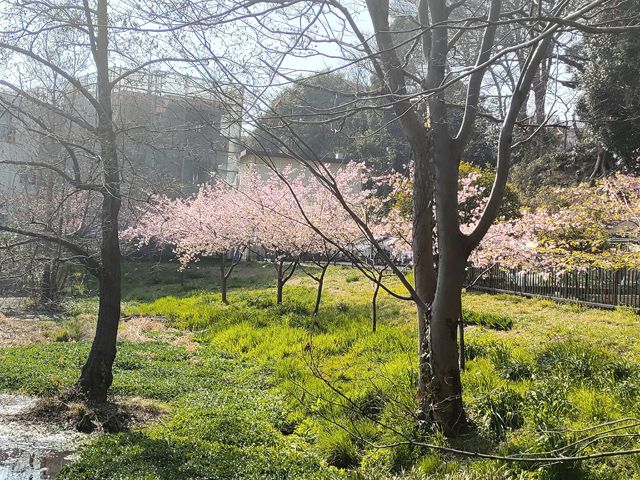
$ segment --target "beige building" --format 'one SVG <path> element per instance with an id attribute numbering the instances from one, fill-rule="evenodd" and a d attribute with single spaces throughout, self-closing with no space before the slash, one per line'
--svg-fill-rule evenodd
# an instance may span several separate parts
<path id="1" fill-rule="evenodd" d="M 311 173 L 308 166 L 320 167 L 320 163 L 333 175 L 334 175 L 349 162 L 339 156 L 324 159 L 320 162 L 316 162 L 309 161 L 309 166 L 304 164 L 304 162 L 293 156 L 281 153 L 271 153 L 263 151 L 251 150 L 245 149 L 239 154 L 237 163 L 238 167 L 238 177 L 235 183 L 242 189 L 242 182 L 243 174 L 251 170 L 256 172 L 263 178 L 267 178 L 274 175 L 274 170 L 281 173 L 290 172 L 294 175 L 302 173 L 306 177 L 311 178 Z M 352 186 L 359 191 L 363 186 L 359 184 Z"/>

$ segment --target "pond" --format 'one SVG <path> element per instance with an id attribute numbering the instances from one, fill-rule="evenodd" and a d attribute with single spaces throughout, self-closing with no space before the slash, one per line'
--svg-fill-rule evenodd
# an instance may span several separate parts
<path id="1" fill-rule="evenodd" d="M 36 424 L 25 420 L 20 416 L 35 406 L 37 398 L 16 395 L 0 394 L 0 480 L 26 480 L 53 479 L 64 465 L 70 463 L 73 458 L 74 448 L 81 434 L 74 431 L 64 430 L 59 427 Z"/>

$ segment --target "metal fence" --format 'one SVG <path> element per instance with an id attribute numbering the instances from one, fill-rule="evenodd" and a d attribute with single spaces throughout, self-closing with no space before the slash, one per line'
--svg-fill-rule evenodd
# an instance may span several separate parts
<path id="1" fill-rule="evenodd" d="M 537 296 L 559 300 L 565 300 L 592 306 L 608 308 L 622 306 L 640 310 L 640 270 L 608 270 L 597 268 L 592 268 L 581 271 L 574 271 L 556 272 L 552 270 L 545 272 L 529 272 L 503 269 L 498 266 L 486 269 L 469 266 L 467 273 L 467 279 L 468 289 L 498 293 L 509 293 L 530 296 Z"/>

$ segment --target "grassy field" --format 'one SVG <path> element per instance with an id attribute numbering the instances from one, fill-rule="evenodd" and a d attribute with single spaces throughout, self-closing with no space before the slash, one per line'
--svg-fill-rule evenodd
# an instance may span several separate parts
<path id="1" fill-rule="evenodd" d="M 123 325 L 112 393 L 116 398 L 141 397 L 157 403 L 169 413 L 154 423 L 125 433 L 101 436 L 82 448 L 79 460 L 60 475 L 64 479 L 360 479 L 640 479 L 640 456 L 628 456 L 550 465 L 471 459 L 406 442 L 411 438 L 426 443 L 500 455 L 552 452 L 583 455 L 606 450 L 639 448 L 635 422 L 607 423 L 640 416 L 640 354 L 638 316 L 629 310 L 603 311 L 503 295 L 464 294 L 465 317 L 472 323 L 467 330 L 467 367 L 463 374 L 464 397 L 474 429 L 451 442 L 437 432 L 418 428 L 415 416 L 416 347 L 414 313 L 410 305 L 381 294 L 377 333 L 369 327 L 371 284 L 353 269 L 336 266 L 330 269 L 320 316 L 311 320 L 316 285 L 300 272 L 286 287 L 284 305 L 275 305 L 275 274 L 270 264 L 242 264 L 231 280 L 230 305 L 223 305 L 217 292 L 217 269 L 204 263 L 190 268 L 181 278 L 174 265 L 129 264 L 126 269 L 124 314 L 134 318 Z M 97 302 L 94 298 L 78 298 L 67 305 L 68 317 L 48 326 L 44 342 L 0 348 L 0 390 L 51 396 L 63 391 L 74 382 L 87 352 Z"/>

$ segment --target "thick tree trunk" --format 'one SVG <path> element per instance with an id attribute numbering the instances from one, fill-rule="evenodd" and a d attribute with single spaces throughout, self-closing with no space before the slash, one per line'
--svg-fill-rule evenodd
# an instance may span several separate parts
<path id="1" fill-rule="evenodd" d="M 98 104 L 97 113 L 98 119 L 97 132 L 103 169 L 104 186 L 101 216 L 101 268 L 97 273 L 99 284 L 99 308 L 96 332 L 89 356 L 83 368 L 78 384 L 82 393 L 91 401 L 104 402 L 107 398 L 107 392 L 113 380 L 112 367 L 115 359 L 118 328 L 121 310 L 121 255 L 119 243 L 119 213 L 121 204 L 120 183 L 120 171 L 118 161 L 111 98 L 112 87 L 109 76 L 108 47 L 108 9 L 107 0 L 99 0 L 97 6 L 97 31 L 94 55 L 97 70 Z"/>
<path id="2" fill-rule="evenodd" d="M 106 178 L 112 180 L 106 184 L 112 193 L 104 193 L 102 208 L 102 233 L 101 252 L 102 268 L 98 274 L 99 288 L 99 308 L 96 332 L 88 359 L 82 370 L 79 385 L 81 391 L 89 400 L 103 402 L 107 400 L 107 391 L 112 382 L 112 366 L 115 359 L 118 328 L 121 310 L 121 256 L 119 242 L 119 234 L 118 217 L 120 206 L 119 186 L 117 182 L 117 159 L 115 151 L 115 143 L 106 142 L 102 150 L 103 158 L 110 158 L 116 164 L 115 177 L 113 170 L 107 168 Z"/>
<path id="3" fill-rule="evenodd" d="M 415 290 L 421 301 L 417 303 L 418 357 L 418 380 L 417 397 L 420 411 L 425 418 L 430 409 L 430 389 L 431 373 L 429 357 L 429 337 L 428 312 L 423 306 L 431 304 L 434 297 L 436 281 L 433 248 L 433 230 L 434 224 L 432 204 L 433 194 L 433 183 L 432 168 L 426 147 L 423 152 L 416 152 L 413 190 L 413 236 L 412 243 L 414 266 L 413 270 L 415 286 Z"/>
<path id="4" fill-rule="evenodd" d="M 608 159 L 609 155 L 606 149 L 599 144 L 597 151 L 596 161 L 592 172 L 589 178 L 594 181 L 597 178 L 603 178 L 607 176 L 609 172 L 610 168 Z"/>
<path id="5" fill-rule="evenodd" d="M 89 401 L 104 402 L 107 398 L 107 392 L 113 381 L 112 368 L 116 354 L 116 344 L 120 311 L 120 266 L 118 261 L 100 276 L 99 281 L 100 292 L 99 297 L 99 309 L 96 333 L 89 356 L 82 370 L 79 382 L 80 391 Z"/>
<path id="6" fill-rule="evenodd" d="M 227 295 L 227 284 L 226 261 L 226 256 L 224 253 L 221 255 L 220 268 L 221 292 L 222 302 L 226 305 L 228 304 Z"/>
<path id="7" fill-rule="evenodd" d="M 538 69 L 537 69 L 533 79 L 532 88 L 534 96 L 535 116 L 535 121 L 537 125 L 542 125 L 546 119 L 546 99 L 548 78 L 548 74 L 545 63 L 543 61 Z"/>
<path id="8" fill-rule="evenodd" d="M 461 295 L 464 278 L 466 255 L 463 246 L 452 241 L 449 245 L 442 246 L 440 250 L 437 288 L 431 314 L 430 336 L 432 381 L 431 385 L 432 403 L 432 413 L 435 421 L 447 436 L 456 435 L 466 423 L 462 400 L 462 389 L 460 376 L 459 355 L 457 338 L 458 324 L 461 313 Z"/>
<path id="9" fill-rule="evenodd" d="M 438 241 L 438 259 L 436 291 L 432 306 L 430 330 L 431 400 L 431 411 L 435 422 L 447 436 L 455 436 L 466 423 L 463 405 L 457 342 L 458 322 L 461 312 L 461 298 L 466 262 L 469 254 L 464 235 L 460 232 L 459 223 L 458 187 L 459 169 L 459 151 L 445 134 L 441 132 L 434 140 L 434 156 L 436 179 L 436 191 L 435 195 Z"/>

